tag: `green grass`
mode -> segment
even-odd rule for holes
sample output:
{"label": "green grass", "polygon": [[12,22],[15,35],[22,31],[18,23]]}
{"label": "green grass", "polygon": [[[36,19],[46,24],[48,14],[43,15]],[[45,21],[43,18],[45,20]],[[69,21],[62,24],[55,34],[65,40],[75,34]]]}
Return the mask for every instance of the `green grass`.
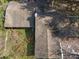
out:
{"label": "green grass", "polygon": [[16,59],[14,58],[21,59],[35,59],[34,56],[29,56],[31,57],[27,56],[21,56],[23,57],[19,56],[15,56],[17,57],[3,57],[3,59]]}

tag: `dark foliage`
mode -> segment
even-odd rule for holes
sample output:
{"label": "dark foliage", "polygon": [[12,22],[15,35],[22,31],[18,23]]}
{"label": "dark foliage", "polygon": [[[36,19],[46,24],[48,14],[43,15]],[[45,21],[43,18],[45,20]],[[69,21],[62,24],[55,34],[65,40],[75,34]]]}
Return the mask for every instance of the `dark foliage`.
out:
{"label": "dark foliage", "polygon": [[[51,20],[51,22],[49,24],[50,28],[52,28],[52,30],[55,35],[55,36],[62,37],[79,37],[79,26],[77,26],[79,22],[76,18],[75,20],[76,17],[69,17],[61,15],[56,16],[55,14],[56,18],[55,16],[53,20]],[[77,25],[75,25],[76,22]]]}

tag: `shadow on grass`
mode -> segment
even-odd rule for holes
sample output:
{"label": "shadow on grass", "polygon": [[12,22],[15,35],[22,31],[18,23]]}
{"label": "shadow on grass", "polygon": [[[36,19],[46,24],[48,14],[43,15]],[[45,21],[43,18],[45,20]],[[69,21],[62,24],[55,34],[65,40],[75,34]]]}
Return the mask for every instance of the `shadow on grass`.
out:
{"label": "shadow on grass", "polygon": [[27,51],[26,55],[29,56],[34,56],[35,55],[34,51],[35,53],[34,49],[35,51],[35,33],[31,31],[33,30],[31,29],[25,29],[26,34],[28,42],[27,49]]}
{"label": "shadow on grass", "polygon": [[30,24],[31,28],[25,29],[25,31],[27,39],[29,42],[27,46],[27,56],[34,56],[35,54],[35,16],[34,18],[35,10],[29,18],[28,16],[28,20]]}
{"label": "shadow on grass", "polygon": [[34,56],[35,54],[35,16],[34,15],[36,11],[33,11],[30,17],[29,16],[27,20],[29,21],[31,28],[27,29],[25,29],[25,31],[27,38],[29,41],[28,45],[27,46],[27,56]]}

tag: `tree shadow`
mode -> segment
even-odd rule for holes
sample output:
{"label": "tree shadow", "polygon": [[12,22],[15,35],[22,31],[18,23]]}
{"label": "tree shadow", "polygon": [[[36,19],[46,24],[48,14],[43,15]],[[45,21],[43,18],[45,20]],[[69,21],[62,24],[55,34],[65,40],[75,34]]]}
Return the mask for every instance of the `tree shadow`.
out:
{"label": "tree shadow", "polygon": [[36,9],[36,5],[35,1],[31,2],[28,0],[29,1],[25,1],[21,0],[23,1],[18,2],[22,4],[21,7],[21,9],[27,9],[27,10],[32,12],[32,10],[33,12],[35,7]]}
{"label": "tree shadow", "polygon": [[30,17],[29,16],[27,20],[29,21],[31,28],[27,29],[25,29],[25,31],[27,39],[29,42],[27,46],[27,54],[25,55],[30,56],[34,56],[35,54],[35,22],[34,11]]}
{"label": "tree shadow", "polygon": [[[66,37],[79,37],[79,25],[77,28],[75,24],[76,23],[77,25],[79,21],[76,19],[74,18],[76,17],[69,17],[65,14],[58,11],[54,12],[48,12],[44,15],[46,16],[50,16],[54,18],[52,19],[51,20],[49,24],[48,22],[48,26],[53,30],[51,31],[55,30],[53,31],[55,32],[51,32],[57,37],[63,38]],[[60,25],[61,23],[61,27]],[[67,24],[67,25],[66,26],[66,24]],[[62,28],[62,26],[63,26],[63,27]]]}
{"label": "tree shadow", "polygon": [[35,54],[35,50],[34,52],[35,48],[35,33],[31,30],[33,29],[25,29],[26,36],[28,41],[27,46],[27,51],[26,55],[29,56],[34,56]]}

